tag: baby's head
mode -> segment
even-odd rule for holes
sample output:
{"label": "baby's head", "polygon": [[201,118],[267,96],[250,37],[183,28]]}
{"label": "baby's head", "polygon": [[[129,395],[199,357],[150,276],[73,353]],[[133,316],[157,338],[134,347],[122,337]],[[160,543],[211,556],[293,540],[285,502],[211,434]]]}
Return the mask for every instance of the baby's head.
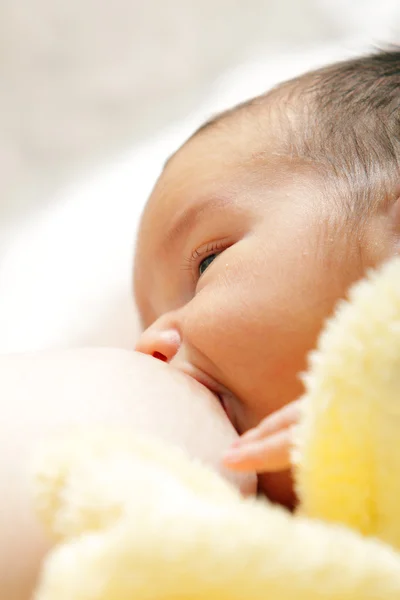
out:
{"label": "baby's head", "polygon": [[323,323],[352,283],[364,275],[365,271],[400,250],[399,162],[400,158],[400,52],[393,51],[346,62],[304,75],[215,118],[200,129],[169,160],[153,192],[144,213],[138,240],[135,273],[136,296],[145,331],[137,347],[190,373],[219,394],[229,416],[240,433],[257,424],[265,416],[298,397],[303,392],[299,374],[305,369],[307,353],[314,347]]}

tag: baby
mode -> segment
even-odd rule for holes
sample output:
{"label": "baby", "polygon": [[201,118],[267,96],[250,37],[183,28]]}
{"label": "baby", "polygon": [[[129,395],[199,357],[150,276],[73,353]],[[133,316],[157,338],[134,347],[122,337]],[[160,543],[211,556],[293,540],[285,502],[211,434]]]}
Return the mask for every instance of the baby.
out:
{"label": "baby", "polygon": [[242,437],[224,456],[225,465],[237,470],[258,470],[261,489],[273,499],[288,505],[293,502],[289,465],[291,427],[298,419],[298,401],[304,389],[299,374],[306,369],[308,351],[314,348],[323,323],[351,285],[373,267],[400,251],[400,50],[389,50],[330,66],[282,84],[273,90],[220,115],[202,126],[168,161],[156,185],[144,213],[139,234],[135,272],[135,293],[145,329],[136,349],[167,362],[192,376],[218,395],[229,418]]}

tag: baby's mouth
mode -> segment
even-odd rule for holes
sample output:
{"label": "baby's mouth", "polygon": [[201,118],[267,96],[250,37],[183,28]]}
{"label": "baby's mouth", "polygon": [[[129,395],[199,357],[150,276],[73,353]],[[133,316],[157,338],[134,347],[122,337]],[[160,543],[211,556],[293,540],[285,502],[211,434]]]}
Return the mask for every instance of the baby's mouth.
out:
{"label": "baby's mouth", "polygon": [[228,409],[226,401],[225,401],[223,396],[219,394],[216,394],[217,397],[221,405],[229,419],[228,410]]}
{"label": "baby's mouth", "polygon": [[217,398],[227,417],[237,432],[238,429],[235,415],[232,404],[233,395],[225,388],[203,372],[189,365],[180,365],[177,368],[205,387]]}
{"label": "baby's mouth", "polygon": [[216,394],[217,397],[229,420],[237,432],[237,428],[235,416],[231,404],[225,394]]}

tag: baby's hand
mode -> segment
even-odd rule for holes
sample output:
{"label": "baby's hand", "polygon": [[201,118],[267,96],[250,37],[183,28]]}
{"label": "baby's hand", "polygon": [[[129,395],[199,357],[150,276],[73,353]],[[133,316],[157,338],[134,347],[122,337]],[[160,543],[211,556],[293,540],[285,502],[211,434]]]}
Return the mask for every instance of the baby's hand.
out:
{"label": "baby's hand", "polygon": [[293,433],[292,426],[296,424],[300,417],[300,401],[295,401],[266,417],[258,426],[248,431],[240,437],[224,455],[223,460],[225,466],[231,469],[240,471],[273,472],[285,470],[290,467],[290,454]]}

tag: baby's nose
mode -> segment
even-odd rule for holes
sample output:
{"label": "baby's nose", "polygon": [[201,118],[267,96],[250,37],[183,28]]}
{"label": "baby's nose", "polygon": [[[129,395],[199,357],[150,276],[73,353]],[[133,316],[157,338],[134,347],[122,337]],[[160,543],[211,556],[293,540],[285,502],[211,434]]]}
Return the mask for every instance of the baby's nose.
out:
{"label": "baby's nose", "polygon": [[176,329],[166,329],[158,328],[156,324],[143,332],[136,346],[136,351],[153,356],[154,357],[165,362],[170,362],[177,353],[181,345],[181,337],[179,333]]}

